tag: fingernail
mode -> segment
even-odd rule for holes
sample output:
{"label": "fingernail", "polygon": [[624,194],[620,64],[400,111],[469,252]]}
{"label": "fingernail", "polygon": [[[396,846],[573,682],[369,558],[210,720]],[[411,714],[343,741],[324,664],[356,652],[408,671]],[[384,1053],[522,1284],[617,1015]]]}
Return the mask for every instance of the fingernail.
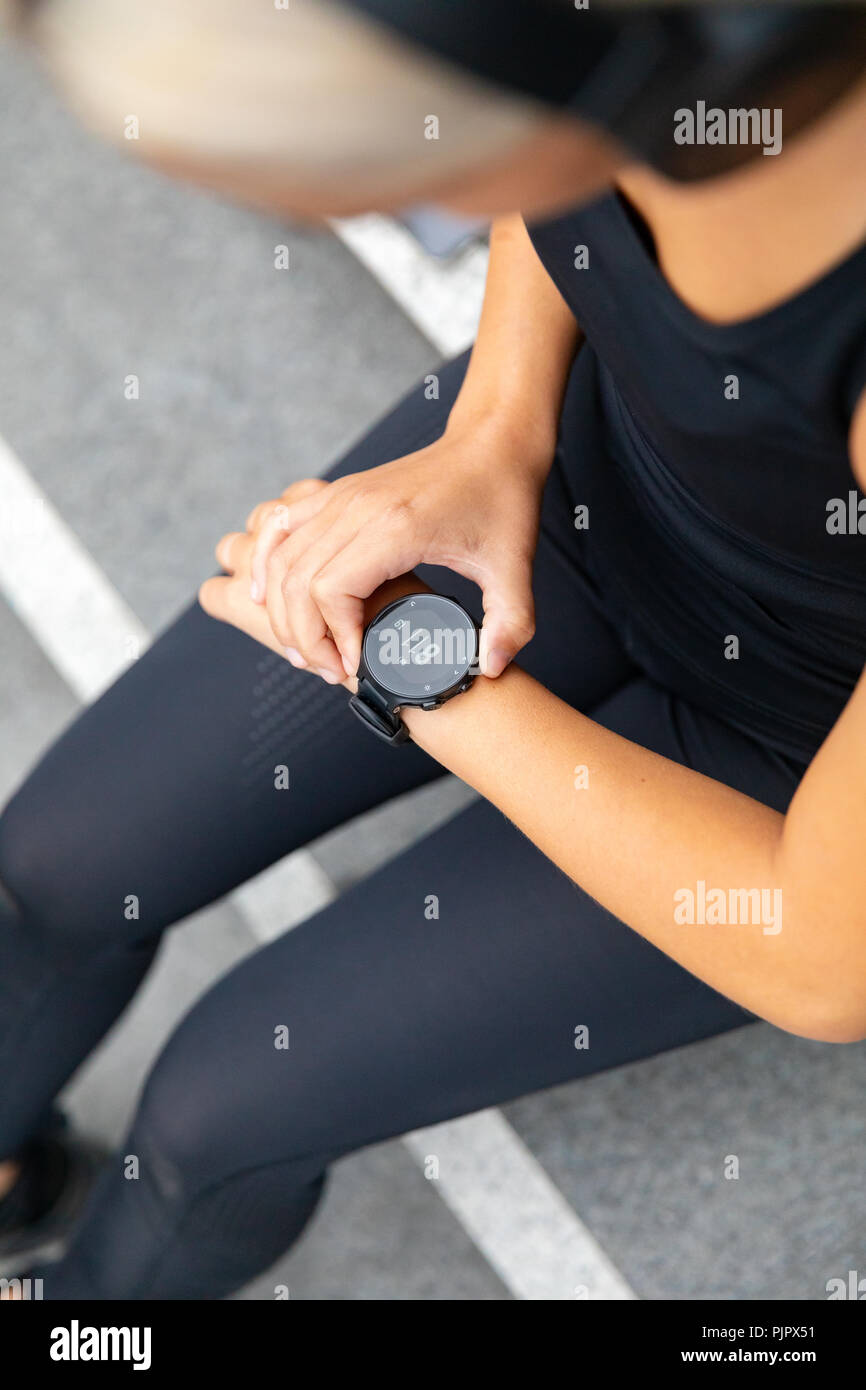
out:
{"label": "fingernail", "polygon": [[308,666],[307,662],[298,650],[287,646],[284,650],[287,658],[293,666],[302,669]]}
{"label": "fingernail", "polygon": [[494,678],[501,674],[509,662],[509,657],[506,653],[498,649],[493,649],[485,654],[485,659],[483,669],[483,674],[488,677]]}
{"label": "fingernail", "polygon": [[314,668],[317,674],[319,674],[328,684],[337,684],[341,682],[340,676],[328,669],[322,668]]}

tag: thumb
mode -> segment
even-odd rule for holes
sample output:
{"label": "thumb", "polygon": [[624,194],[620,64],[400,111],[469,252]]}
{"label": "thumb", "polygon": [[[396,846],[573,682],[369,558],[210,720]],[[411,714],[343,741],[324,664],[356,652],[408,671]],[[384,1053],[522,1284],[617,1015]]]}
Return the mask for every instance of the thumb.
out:
{"label": "thumb", "polygon": [[516,559],[503,570],[501,561],[496,574],[483,589],[484,618],[479,649],[479,664],[482,674],[489,677],[497,677],[533,636],[535,629],[534,603],[531,584],[532,578],[532,563],[530,559]]}

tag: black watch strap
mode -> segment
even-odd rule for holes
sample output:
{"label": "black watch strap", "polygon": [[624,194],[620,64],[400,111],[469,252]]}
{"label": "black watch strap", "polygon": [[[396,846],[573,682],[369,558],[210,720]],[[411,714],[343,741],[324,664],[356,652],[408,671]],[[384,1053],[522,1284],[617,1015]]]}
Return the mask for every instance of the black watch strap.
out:
{"label": "black watch strap", "polygon": [[398,745],[407,741],[410,737],[408,729],[396,713],[388,707],[378,692],[363,676],[359,681],[358,692],[350,697],[349,706],[368,728],[384,741],[392,745]]}

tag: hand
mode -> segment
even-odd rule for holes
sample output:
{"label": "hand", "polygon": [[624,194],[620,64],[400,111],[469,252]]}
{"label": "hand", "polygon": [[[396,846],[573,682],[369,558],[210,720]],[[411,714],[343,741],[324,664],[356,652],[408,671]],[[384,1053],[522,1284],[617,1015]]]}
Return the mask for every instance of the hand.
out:
{"label": "hand", "polygon": [[280,501],[263,504],[250,517],[256,535],[251,564],[251,598],[265,607],[279,649],[292,649],[301,662],[338,680],[358,670],[365,600],[385,582],[423,563],[445,566],[479,583],[485,612],[479,659],[484,674],[496,676],[534,634],[534,611],[531,582],[543,483],[551,459],[534,456],[518,431],[488,419],[450,428],[432,445],[381,466],[328,483],[309,479],[289,490]]}
{"label": "hand", "polygon": [[[199,600],[205,612],[216,619],[228,622],[298,666],[307,665],[297,652],[283,649],[273,631],[266,611],[251,599],[251,566],[257,530],[274,509],[326,485],[316,480],[304,480],[286,491],[281,499],[274,499],[258,505],[248,517],[246,532],[229,532],[221,538],[216,547],[217,560],[227,574],[207,579],[199,589]],[[425,590],[429,587],[415,575],[408,574],[391,581],[372,594],[365,605],[365,622],[370,620],[383,606],[406,594]],[[311,668],[312,672],[332,683],[341,683],[353,692],[357,687],[356,678],[341,672],[335,682],[332,670]]]}
{"label": "hand", "polygon": [[[200,587],[198,596],[201,606],[209,616],[232,625],[285,658],[288,654],[275,636],[266,612],[250,597],[250,576],[255,532],[230,532],[221,537],[216,547],[216,557],[225,574],[209,578]],[[275,502],[260,504],[264,507],[279,504]]]}

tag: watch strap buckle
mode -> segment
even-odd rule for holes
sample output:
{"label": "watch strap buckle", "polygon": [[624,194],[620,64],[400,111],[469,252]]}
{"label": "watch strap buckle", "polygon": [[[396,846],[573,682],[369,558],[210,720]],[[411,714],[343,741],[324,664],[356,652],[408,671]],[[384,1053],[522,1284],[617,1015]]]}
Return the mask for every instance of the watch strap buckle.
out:
{"label": "watch strap buckle", "polygon": [[388,744],[395,746],[408,741],[410,737],[409,731],[403,722],[392,712],[378,709],[362,698],[360,694],[351,694],[349,701],[349,706],[358,718],[362,720],[371,731]]}

